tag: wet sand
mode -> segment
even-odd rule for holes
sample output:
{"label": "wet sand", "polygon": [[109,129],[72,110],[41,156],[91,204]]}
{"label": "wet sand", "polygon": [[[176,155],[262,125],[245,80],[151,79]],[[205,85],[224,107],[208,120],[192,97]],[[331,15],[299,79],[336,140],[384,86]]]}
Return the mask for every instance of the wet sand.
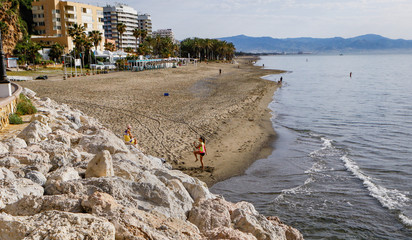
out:
{"label": "wet sand", "polygon": [[[278,84],[261,78],[262,76],[281,73],[282,71],[262,69],[252,65],[253,58],[236,59],[239,64],[217,63],[203,63],[176,68],[138,72],[120,72],[59,80],[32,81],[19,83],[35,91],[39,97],[48,97],[61,103],[65,103],[82,111],[86,114],[96,118],[120,137],[128,124],[132,125],[132,133],[137,137],[139,146],[145,153],[166,159],[177,169],[181,170],[204,181],[210,186],[217,182],[242,173],[255,160],[269,155],[272,151],[271,144],[276,136],[271,124],[268,105],[271,101]],[[204,157],[205,171],[201,170],[199,162],[195,162],[192,144],[200,135],[204,135],[208,154]],[[222,75],[218,73],[222,68]],[[166,92],[170,96],[164,96]]]}

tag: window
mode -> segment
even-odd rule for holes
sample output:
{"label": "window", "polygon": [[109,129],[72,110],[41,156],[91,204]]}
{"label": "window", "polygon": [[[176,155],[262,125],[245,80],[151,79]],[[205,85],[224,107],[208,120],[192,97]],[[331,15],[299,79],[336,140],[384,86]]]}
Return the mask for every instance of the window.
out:
{"label": "window", "polygon": [[61,18],[57,18],[56,21],[59,22],[61,21]]}
{"label": "window", "polygon": [[38,25],[41,26],[45,26],[45,22],[39,22]]}

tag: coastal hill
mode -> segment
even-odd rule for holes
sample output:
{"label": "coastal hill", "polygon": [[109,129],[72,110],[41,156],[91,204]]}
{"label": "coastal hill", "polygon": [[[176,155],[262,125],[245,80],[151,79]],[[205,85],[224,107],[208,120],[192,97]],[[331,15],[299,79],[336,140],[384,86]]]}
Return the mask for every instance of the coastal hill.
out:
{"label": "coastal hill", "polygon": [[218,38],[228,42],[232,42],[235,46],[237,51],[253,53],[280,53],[285,52],[289,53],[308,52],[353,52],[376,51],[395,51],[412,50],[412,40],[397,39],[395,40],[373,34],[369,34],[351,38],[343,38],[339,37],[329,38],[312,38],[308,37],[296,38],[289,38],[281,39],[269,37],[253,37],[241,35],[230,37]]}

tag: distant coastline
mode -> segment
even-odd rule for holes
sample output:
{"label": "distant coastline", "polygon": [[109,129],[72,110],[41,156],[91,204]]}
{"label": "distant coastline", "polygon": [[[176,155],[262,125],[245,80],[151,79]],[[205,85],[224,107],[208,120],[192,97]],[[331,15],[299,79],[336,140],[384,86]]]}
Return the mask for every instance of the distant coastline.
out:
{"label": "distant coastline", "polygon": [[237,51],[257,54],[272,53],[328,53],[341,52],[348,53],[371,52],[402,52],[407,51],[412,52],[412,40],[396,39],[391,39],[375,34],[369,34],[351,38],[332,37],[334,38],[312,38],[308,37],[296,38],[287,38],[283,39],[268,37],[253,37],[241,35],[230,37],[218,38],[228,42],[232,42],[235,46]]}

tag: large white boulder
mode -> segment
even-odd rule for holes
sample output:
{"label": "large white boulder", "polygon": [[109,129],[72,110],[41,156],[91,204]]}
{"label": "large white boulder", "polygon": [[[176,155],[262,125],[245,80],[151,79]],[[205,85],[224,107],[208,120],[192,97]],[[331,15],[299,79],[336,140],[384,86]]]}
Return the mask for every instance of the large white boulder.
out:
{"label": "large white boulder", "polygon": [[111,132],[107,130],[103,129],[98,129],[97,131],[89,133],[91,135],[85,135],[80,139],[79,146],[83,148],[85,151],[96,154],[104,150],[108,151],[112,154],[119,152],[129,152],[124,142]]}
{"label": "large white boulder", "polygon": [[68,212],[78,213],[82,213],[85,211],[81,205],[82,199],[67,195],[46,195],[42,196],[27,196],[12,204],[7,205],[3,210],[6,213],[16,216],[29,216],[48,211],[52,210],[56,210]]}
{"label": "large white boulder", "polygon": [[50,239],[69,240],[78,239],[115,240],[115,229],[112,223],[104,218],[82,213],[72,213],[56,211],[48,211],[32,216],[12,216],[5,213],[0,213],[0,239],[15,240],[19,240],[23,239],[27,240]]}
{"label": "large white boulder", "polygon": [[7,178],[0,179],[0,210],[9,204],[14,203],[23,198],[31,195],[36,196],[43,196],[44,190],[40,185],[35,183],[28,179],[22,178],[15,179],[9,175]]}
{"label": "large white boulder", "polygon": [[112,158],[109,151],[105,150],[104,150],[96,154],[96,155],[88,164],[87,169],[85,175],[86,178],[97,177],[107,177],[112,176],[114,175]]}
{"label": "large white boulder", "polygon": [[81,202],[83,207],[88,212],[98,216],[103,216],[113,223],[116,229],[116,239],[168,239],[191,240],[205,239],[201,235],[197,227],[187,221],[171,217],[167,217],[162,214],[154,212],[150,213],[133,208],[124,207],[120,204],[109,194],[98,192],[96,192]]}
{"label": "large white boulder", "polygon": [[61,168],[53,172],[48,176],[47,180],[47,184],[51,183],[53,181],[60,181],[64,182],[65,181],[69,181],[74,180],[81,179],[78,172],[72,167],[63,167],[65,168]]}
{"label": "large white boulder", "polygon": [[21,131],[17,137],[21,138],[25,140],[27,144],[35,143],[47,139],[47,135],[52,132],[52,129],[47,125],[42,123],[37,120],[36,120],[32,122],[22,131]]}

